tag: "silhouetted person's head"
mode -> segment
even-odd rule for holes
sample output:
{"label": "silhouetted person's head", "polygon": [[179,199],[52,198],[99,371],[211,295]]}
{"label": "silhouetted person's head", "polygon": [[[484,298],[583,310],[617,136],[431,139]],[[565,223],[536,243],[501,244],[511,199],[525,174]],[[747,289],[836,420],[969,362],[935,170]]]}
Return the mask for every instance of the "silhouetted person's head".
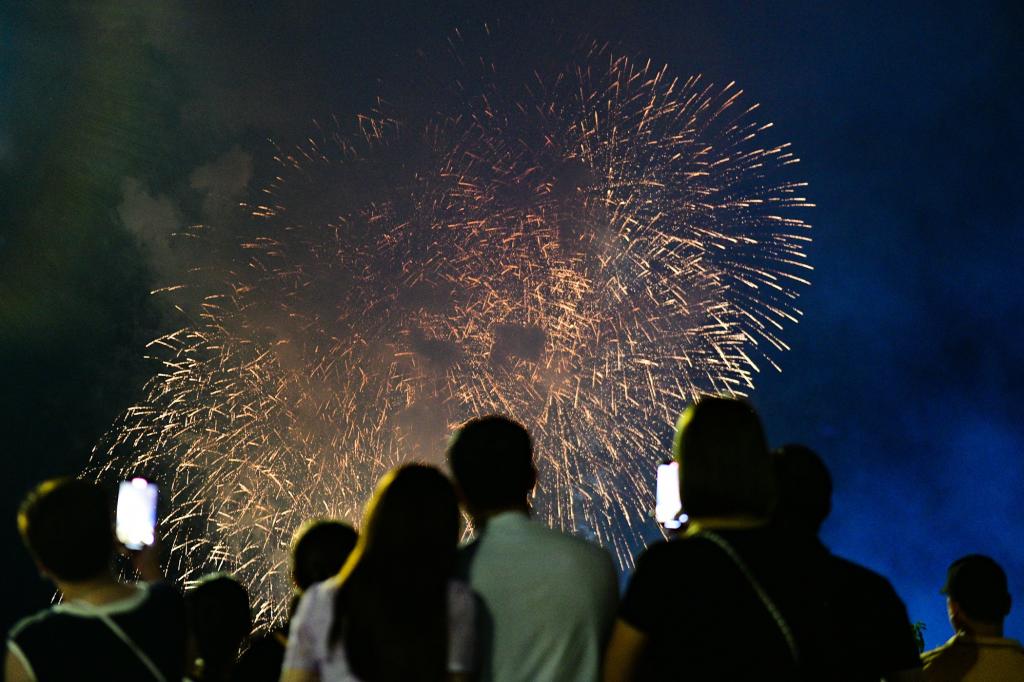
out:
{"label": "silhouetted person's head", "polygon": [[772,452],[772,462],[778,490],[778,501],[774,514],[774,523],[785,530],[805,535],[816,536],[831,510],[832,480],[825,463],[814,451],[802,445],[790,444],[781,447]]}
{"label": "silhouetted person's head", "polygon": [[226,573],[215,573],[202,577],[185,595],[186,612],[189,631],[189,666],[194,677],[205,682],[228,679],[236,661],[242,644],[251,631],[251,620],[249,599],[246,589],[235,579]]}
{"label": "silhouetted person's head", "polygon": [[292,544],[292,579],[299,591],[305,591],[310,585],[327,579],[337,574],[355,547],[358,537],[356,531],[350,526],[339,521],[323,519],[316,519],[304,523],[294,534]]}
{"label": "silhouetted person's head", "polygon": [[947,573],[947,579],[942,591],[947,597],[947,605],[950,621],[955,630],[986,636],[1002,636],[1004,618],[1010,613],[1011,598],[1005,573],[998,563],[989,557],[977,553],[960,558],[951,564]]}
{"label": "silhouetted person's head", "polygon": [[467,509],[474,518],[512,509],[528,509],[529,495],[536,482],[537,474],[533,461],[533,444],[528,432],[522,425],[506,417],[492,415],[469,420],[454,435],[447,451],[448,463]]}
{"label": "silhouetted person's head", "polygon": [[59,478],[44,482],[31,491],[21,505],[18,515],[18,527],[25,545],[43,572],[56,581],[70,583],[90,580],[108,573],[115,546],[111,509],[107,495],[94,483],[72,478]]}
{"label": "silhouetted person's head", "polygon": [[691,518],[724,517],[751,517],[762,519],[769,517],[776,502],[776,489],[769,456],[760,420],[751,406],[741,399],[708,396],[700,399],[681,414],[677,423],[674,445],[674,456],[679,463],[681,498],[684,510]]}
{"label": "silhouetted person's head", "polygon": [[[450,568],[454,560],[459,534],[459,516],[457,500],[451,482],[436,468],[424,465],[411,464],[399,467],[383,477],[364,514],[362,530],[357,546],[361,561],[391,562],[400,557],[439,560]],[[396,566],[403,571],[415,572],[415,566]]]}

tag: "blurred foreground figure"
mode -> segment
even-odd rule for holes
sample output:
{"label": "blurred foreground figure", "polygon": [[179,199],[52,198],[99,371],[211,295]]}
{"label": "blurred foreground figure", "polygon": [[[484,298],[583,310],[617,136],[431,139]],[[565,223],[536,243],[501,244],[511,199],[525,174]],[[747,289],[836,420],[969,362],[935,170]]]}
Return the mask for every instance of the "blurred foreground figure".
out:
{"label": "blurred foreground figure", "polygon": [[459,552],[459,572],[483,600],[484,612],[479,619],[480,680],[501,682],[526,681],[589,682],[598,679],[602,652],[613,619],[617,598],[617,577],[608,553],[599,547],[551,529],[529,517],[529,496],[537,480],[531,439],[525,428],[511,420],[497,415],[471,420],[455,433],[446,456],[463,503],[477,530],[476,538]]}
{"label": "blurred foreground figure", "polygon": [[[40,682],[73,680],[142,681],[178,682],[183,674],[185,627],[182,598],[171,586],[161,583],[124,584],[114,577],[111,566],[116,547],[110,503],[99,485],[76,479],[66,478],[46,481],[31,492],[23,502],[18,515],[18,526],[23,540],[43,576],[53,581],[61,594],[62,602],[18,623],[9,634],[4,677],[9,682],[36,680]],[[151,565],[142,574],[158,573],[151,547],[135,558]]]}
{"label": "blurred foreground figure", "polygon": [[202,577],[185,595],[186,613],[188,626],[187,655],[188,678],[194,682],[223,682],[246,678],[235,675],[235,666],[241,646],[250,633],[252,626],[248,593],[236,579],[225,573],[216,573]]}
{"label": "blurred foreground figure", "polygon": [[783,543],[795,545],[797,554],[808,554],[808,562],[820,562],[815,581],[808,584],[808,592],[820,594],[826,617],[817,630],[819,645],[805,668],[819,669],[828,679],[852,681],[919,680],[921,664],[915,637],[902,600],[884,577],[864,567],[831,554],[819,539],[819,530],[831,511],[832,480],[826,465],[816,453],[802,445],[786,445],[772,453],[772,461],[780,497],[774,513],[774,526],[784,534]]}
{"label": "blurred foreground figure", "polygon": [[452,580],[459,534],[459,516],[456,496],[448,479],[437,468],[421,465],[405,465],[390,472],[381,481],[365,512],[358,544],[338,576],[310,587],[302,597],[291,624],[282,677],[282,682],[331,681],[401,682],[463,680],[474,670],[474,598],[468,586]]}
{"label": "blurred foreground figure", "polygon": [[955,634],[947,643],[923,654],[925,678],[930,681],[969,681],[1024,680],[1024,649],[1018,641],[1004,637],[1003,622],[1010,611],[1011,601],[1005,572],[995,561],[986,556],[975,554],[958,559],[948,568],[947,581],[942,591],[947,597],[947,609]]}
{"label": "blurred foreground figure", "polygon": [[[291,574],[295,592],[289,611],[289,618],[293,616],[299,601],[306,590],[314,584],[329,579],[338,573],[355,547],[358,537],[352,527],[339,521],[327,519],[313,519],[304,523],[295,531],[291,545]],[[256,638],[240,660],[236,669],[236,679],[252,682],[275,682],[279,679],[286,649],[289,627],[287,622],[283,627]]]}

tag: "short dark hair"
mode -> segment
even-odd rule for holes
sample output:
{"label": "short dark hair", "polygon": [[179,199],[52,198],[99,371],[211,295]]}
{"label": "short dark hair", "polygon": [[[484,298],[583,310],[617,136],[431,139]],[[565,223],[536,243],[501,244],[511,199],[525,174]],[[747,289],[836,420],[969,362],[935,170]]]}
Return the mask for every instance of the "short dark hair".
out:
{"label": "short dark hair", "polygon": [[1011,600],[1006,574],[998,563],[988,556],[977,554],[962,557],[951,564],[947,572],[947,580],[942,591],[958,604],[964,613],[969,617],[979,621],[991,623],[1001,623],[1010,611]]}
{"label": "short dark hair", "polygon": [[492,510],[514,507],[524,503],[536,481],[536,472],[533,462],[533,445],[528,431],[519,423],[507,417],[496,415],[489,415],[470,420],[455,433],[447,451],[448,465],[467,503],[474,508]]}
{"label": "short dark hair", "polygon": [[203,576],[185,594],[185,602],[189,631],[195,642],[198,655],[203,660],[205,677],[212,679],[228,679],[227,671],[231,670],[239,654],[240,647],[251,631],[251,617],[249,597],[245,587],[228,573],[214,573]]}
{"label": "short dark hair", "polygon": [[304,523],[296,532],[292,544],[292,574],[296,587],[303,592],[313,584],[327,579],[338,573],[355,547],[358,537],[356,531],[350,526],[337,520],[323,519],[314,519]]}
{"label": "short dark hair", "polygon": [[39,564],[60,581],[79,581],[94,578],[109,567],[115,546],[112,519],[112,509],[108,497],[100,486],[94,483],[74,478],[58,478],[45,481],[30,492],[21,504],[18,514],[18,527],[26,547]]}
{"label": "short dark hair", "polygon": [[674,455],[679,463],[681,497],[684,511],[691,517],[745,515],[768,518],[775,505],[777,493],[768,450],[760,420],[753,408],[744,400],[729,397],[707,396],[699,399],[680,415],[674,441]]}
{"label": "short dark hair", "polygon": [[778,504],[775,510],[775,521],[784,528],[816,535],[831,510],[832,480],[828,468],[818,454],[806,446],[788,443],[772,452],[772,462],[779,494]]}

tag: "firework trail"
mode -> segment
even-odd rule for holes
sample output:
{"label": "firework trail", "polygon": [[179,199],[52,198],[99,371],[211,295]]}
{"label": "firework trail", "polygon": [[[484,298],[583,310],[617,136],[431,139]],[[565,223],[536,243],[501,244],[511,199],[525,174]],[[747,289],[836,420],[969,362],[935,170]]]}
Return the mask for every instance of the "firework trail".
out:
{"label": "firework trail", "polygon": [[311,515],[356,519],[376,480],[390,467],[411,459],[440,462],[446,437],[458,422],[488,412],[508,413],[527,424],[535,438],[541,479],[534,504],[539,519],[603,543],[625,567],[636,549],[635,530],[653,506],[650,472],[678,411],[699,392],[748,393],[759,369],[786,347],[779,334],[801,314],[794,306],[809,267],[805,261],[808,225],[793,213],[809,205],[785,167],[796,162],[787,145],[762,146],[763,130],[737,88],[687,80],[590,44],[573,67],[535,76],[517,89],[498,88],[484,76],[458,82],[460,109],[418,127],[380,112],[361,117],[351,135],[335,122],[297,146],[276,150],[277,176],[242,207],[249,217],[213,274],[221,285],[203,297],[190,323],[149,345],[163,369],[148,383],[146,401],[126,411],[94,458],[100,476],[147,474],[171,497],[163,530],[171,536],[173,570],[189,580],[211,569],[233,570],[247,581],[262,623],[281,617],[288,598],[287,544],[291,531]]}

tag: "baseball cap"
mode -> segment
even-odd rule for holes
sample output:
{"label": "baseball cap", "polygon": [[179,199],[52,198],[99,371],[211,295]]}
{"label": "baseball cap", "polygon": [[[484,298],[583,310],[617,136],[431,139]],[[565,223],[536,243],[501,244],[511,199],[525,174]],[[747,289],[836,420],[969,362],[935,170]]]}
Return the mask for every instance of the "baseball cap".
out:
{"label": "baseball cap", "polygon": [[983,621],[1000,621],[1008,614],[1010,607],[1010,599],[1006,574],[996,561],[979,553],[962,557],[953,562],[948,569],[946,582],[941,591],[957,602],[968,616]]}

